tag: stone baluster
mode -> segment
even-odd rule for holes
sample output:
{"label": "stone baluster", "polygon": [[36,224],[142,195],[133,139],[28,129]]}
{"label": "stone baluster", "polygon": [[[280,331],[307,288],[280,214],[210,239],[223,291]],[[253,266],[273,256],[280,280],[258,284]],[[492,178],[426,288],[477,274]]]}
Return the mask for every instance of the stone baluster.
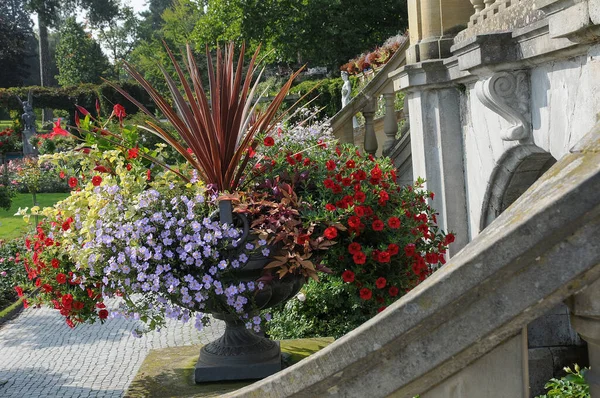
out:
{"label": "stone baluster", "polygon": [[383,151],[384,153],[390,149],[393,145],[396,139],[396,135],[398,131],[398,125],[396,117],[395,104],[395,92],[385,93],[384,92],[383,96],[385,100],[385,108],[386,110],[384,118],[384,131],[386,138],[386,140],[383,146]]}
{"label": "stone baluster", "polygon": [[474,17],[477,17],[484,8],[484,0],[470,0],[471,4],[472,4],[475,11]]}
{"label": "stone baluster", "polygon": [[378,146],[377,140],[376,138],[373,120],[376,109],[377,99],[371,98],[363,109],[362,112],[365,119],[365,125],[364,148],[365,152],[375,156]]}
{"label": "stone baluster", "polygon": [[600,280],[597,280],[581,292],[571,297],[568,302],[571,309],[571,322],[573,327],[588,344],[588,350],[590,367],[585,376],[586,380],[590,386],[591,398],[600,398]]}
{"label": "stone baluster", "polygon": [[497,1],[495,0],[484,0],[485,6],[484,10],[485,9],[490,9],[492,5]]}

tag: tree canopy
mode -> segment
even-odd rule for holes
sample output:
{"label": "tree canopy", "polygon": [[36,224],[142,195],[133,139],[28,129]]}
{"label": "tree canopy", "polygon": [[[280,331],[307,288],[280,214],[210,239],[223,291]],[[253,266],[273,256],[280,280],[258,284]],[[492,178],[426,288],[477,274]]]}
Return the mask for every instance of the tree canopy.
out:
{"label": "tree canopy", "polygon": [[67,19],[59,31],[60,39],[56,52],[56,59],[59,72],[57,79],[59,83],[62,87],[77,85],[83,83],[98,83],[101,77],[105,76],[109,68],[108,60],[101,50],[100,46],[89,34],[85,32],[82,26],[72,17]]}
{"label": "tree canopy", "polygon": [[20,86],[29,74],[27,65],[28,49],[27,44],[33,37],[31,19],[24,9],[23,4],[23,0],[5,0],[0,3],[0,46],[0,87]]}

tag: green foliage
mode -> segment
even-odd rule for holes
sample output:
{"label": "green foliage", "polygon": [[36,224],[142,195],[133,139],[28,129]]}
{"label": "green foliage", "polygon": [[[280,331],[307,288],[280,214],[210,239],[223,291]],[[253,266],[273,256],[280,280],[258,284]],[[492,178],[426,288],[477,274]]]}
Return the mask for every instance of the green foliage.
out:
{"label": "green foliage", "polygon": [[22,263],[18,263],[16,259],[17,253],[22,253],[26,250],[23,244],[23,239],[20,238],[8,241],[0,240],[0,309],[4,308],[16,300],[17,295],[13,287],[28,280]]}
{"label": "green foliage", "polygon": [[267,50],[273,50],[269,62],[296,63],[303,63],[307,62],[311,65],[324,65],[336,68],[355,54],[381,43],[387,38],[405,29],[407,25],[406,10],[406,3],[389,0],[371,0],[367,5],[364,1],[354,0],[306,0],[301,2],[288,0],[215,0],[208,3],[206,15],[199,19],[194,30],[194,41],[198,44],[213,44],[217,41],[245,39],[252,48],[261,42]]}
{"label": "green foliage", "polygon": [[26,66],[27,50],[27,43],[32,36],[31,20],[29,15],[24,11],[23,0],[0,1],[0,44],[0,87],[8,87],[21,85],[28,74]]}
{"label": "green foliage", "polygon": [[[327,78],[329,79],[315,80],[310,80],[304,81],[293,87],[290,91],[291,94],[298,94],[303,95],[313,90],[310,94],[306,97],[301,106],[313,99],[316,98],[310,105],[320,108],[324,108],[323,111],[326,115],[330,117],[336,114],[341,108],[341,91],[343,84],[342,78]],[[319,86],[316,89],[312,90],[315,86]]]}
{"label": "green foliage", "polygon": [[59,72],[57,77],[58,81],[61,86],[73,86],[85,83],[100,83],[101,77],[105,76],[109,68],[108,60],[102,52],[100,45],[87,33],[83,29],[82,25],[76,22],[75,18],[71,17],[66,20],[59,31],[60,35],[60,41],[57,47],[56,56],[56,60]]}
{"label": "green foliage", "polygon": [[301,294],[285,303],[271,310],[272,319],[267,325],[267,334],[275,339],[303,338],[314,337],[330,337],[339,338],[364,322],[368,318],[360,309],[361,305],[360,300],[353,291],[349,284],[345,284],[339,276],[328,275],[320,277],[320,282],[310,281],[303,287]]}
{"label": "green foliage", "polygon": [[544,386],[548,391],[546,394],[538,396],[537,398],[590,398],[590,393],[589,386],[584,377],[585,373],[588,369],[586,368],[581,369],[576,363],[573,370],[569,367],[565,367],[564,370],[568,374],[560,379],[553,378]]}
{"label": "green foliage", "polygon": [[[127,113],[137,113],[137,107],[126,99],[109,84],[105,83],[100,85],[86,84],[70,87],[61,88],[49,87],[16,87],[4,89],[0,88],[0,108],[7,108],[16,112],[10,114],[13,120],[20,119],[22,109],[17,97],[26,98],[29,91],[32,90],[34,108],[48,108],[64,110],[73,116],[76,104],[91,111],[95,109],[96,98],[100,100],[101,108],[109,114],[115,104],[120,104],[125,107]],[[119,85],[134,98],[152,110],[154,109],[149,97],[141,87],[135,83],[125,82]]]}

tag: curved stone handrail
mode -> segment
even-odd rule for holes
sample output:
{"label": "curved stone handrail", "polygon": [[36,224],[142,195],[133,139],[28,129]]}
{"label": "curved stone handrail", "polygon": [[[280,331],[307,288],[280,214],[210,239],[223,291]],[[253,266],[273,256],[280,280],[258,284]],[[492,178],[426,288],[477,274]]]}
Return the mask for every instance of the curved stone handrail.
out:
{"label": "curved stone handrail", "polygon": [[[397,130],[397,122],[395,118],[394,105],[395,94],[393,86],[393,82],[388,76],[389,73],[397,69],[406,63],[406,57],[405,53],[409,45],[408,37],[385,65],[349,103],[330,119],[330,123],[334,134],[340,141],[353,143],[353,132],[352,119],[359,111],[364,113],[367,125],[372,122],[376,107],[376,102],[379,95],[383,94],[386,98],[386,114],[385,131],[389,141],[391,136],[392,142]],[[374,131],[370,132],[366,125],[365,132],[365,150],[370,153],[374,154],[377,149],[377,145],[374,135]],[[386,147],[391,146],[391,142],[386,142]]]}
{"label": "curved stone handrail", "polygon": [[[600,189],[600,123],[571,152],[560,160],[487,228],[444,266],[420,285],[377,316],[316,354],[279,373],[225,396],[230,397],[382,397],[386,396],[409,397],[424,393],[518,334],[523,327],[552,307],[577,293],[600,278]],[[500,390],[496,396],[507,397]]]}

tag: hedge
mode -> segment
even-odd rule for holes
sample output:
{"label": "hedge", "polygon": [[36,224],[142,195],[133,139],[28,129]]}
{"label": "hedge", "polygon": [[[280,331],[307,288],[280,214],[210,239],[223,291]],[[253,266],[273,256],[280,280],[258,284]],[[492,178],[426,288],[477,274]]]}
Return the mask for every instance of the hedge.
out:
{"label": "hedge", "polygon": [[[22,111],[22,106],[17,98],[26,99],[30,90],[32,91],[34,108],[47,108],[67,111],[71,114],[75,109],[75,105],[79,105],[94,113],[96,98],[99,100],[104,113],[109,113],[114,104],[118,103],[124,106],[127,113],[132,114],[138,111],[137,107],[125,98],[106,82],[100,85],[84,84],[72,87],[59,88],[55,87],[42,87],[38,86],[24,87],[0,88],[0,108]],[[150,111],[154,111],[154,107],[148,95],[142,87],[133,83],[120,83],[120,86],[132,96],[146,106]]]}

